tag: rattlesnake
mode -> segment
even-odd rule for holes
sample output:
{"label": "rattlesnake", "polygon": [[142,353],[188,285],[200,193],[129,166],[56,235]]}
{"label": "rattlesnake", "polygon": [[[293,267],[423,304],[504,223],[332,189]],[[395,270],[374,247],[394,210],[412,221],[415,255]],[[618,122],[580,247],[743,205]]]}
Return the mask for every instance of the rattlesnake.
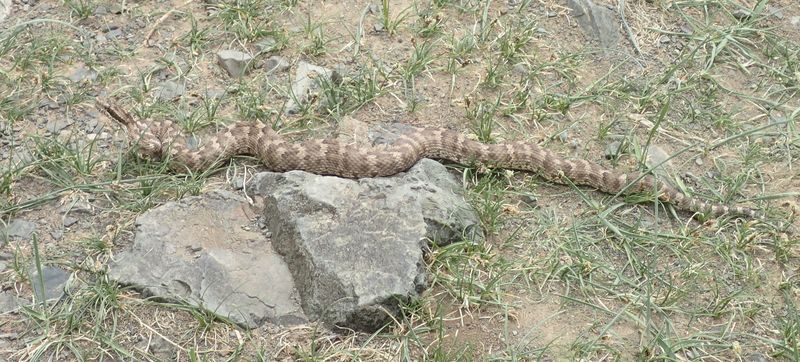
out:
{"label": "rattlesnake", "polygon": [[519,141],[496,144],[487,144],[472,140],[457,132],[438,128],[418,128],[399,136],[393,144],[367,147],[348,144],[332,139],[314,139],[301,142],[291,142],[283,138],[269,126],[260,122],[238,122],[231,124],[209,139],[198,150],[190,150],[182,140],[184,135],[177,125],[170,120],[145,122],[136,119],[120,107],[106,100],[97,98],[97,107],[126,127],[131,139],[135,141],[142,156],[155,159],[168,158],[172,168],[180,171],[206,169],[235,155],[242,154],[253,154],[270,170],[278,172],[293,170],[302,170],[316,174],[355,178],[389,176],[407,170],[422,158],[442,159],[466,165],[481,164],[494,167],[535,172],[550,181],[562,184],[570,183],[589,186],[610,194],[656,193],[660,201],[669,203],[680,209],[710,216],[733,215],[761,219],[763,213],[749,208],[707,202],[688,195],[650,175],[633,172],[628,173],[606,168],[584,159],[567,160],[533,143]]}

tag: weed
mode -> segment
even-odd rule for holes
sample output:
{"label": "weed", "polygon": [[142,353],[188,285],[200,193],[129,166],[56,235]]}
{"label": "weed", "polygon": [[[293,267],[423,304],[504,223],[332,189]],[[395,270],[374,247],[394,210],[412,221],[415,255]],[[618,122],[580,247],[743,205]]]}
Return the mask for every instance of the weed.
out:
{"label": "weed", "polygon": [[399,28],[399,27],[408,16],[411,8],[409,7],[400,11],[399,13],[392,17],[390,8],[390,4],[389,0],[382,0],[381,5],[381,20],[383,28],[387,33],[391,36],[395,35]]}

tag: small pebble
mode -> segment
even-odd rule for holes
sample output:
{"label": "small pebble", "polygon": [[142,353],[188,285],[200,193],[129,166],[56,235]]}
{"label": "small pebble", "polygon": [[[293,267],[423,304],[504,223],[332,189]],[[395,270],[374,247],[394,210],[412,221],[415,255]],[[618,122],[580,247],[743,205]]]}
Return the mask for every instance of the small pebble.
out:
{"label": "small pebble", "polygon": [[604,153],[604,155],[606,159],[610,159],[619,155],[622,144],[620,141],[614,141],[606,146]]}
{"label": "small pebble", "polygon": [[559,140],[563,143],[566,143],[569,139],[569,134],[568,130],[563,130],[565,131],[560,132],[558,136]]}
{"label": "small pebble", "polygon": [[63,219],[63,226],[65,227],[69,227],[77,223],[78,221],[78,219],[70,216],[65,216]]}
{"label": "small pebble", "polygon": [[742,9],[737,9],[732,12],[732,16],[738,20],[745,20],[749,19],[752,15],[749,11]]}

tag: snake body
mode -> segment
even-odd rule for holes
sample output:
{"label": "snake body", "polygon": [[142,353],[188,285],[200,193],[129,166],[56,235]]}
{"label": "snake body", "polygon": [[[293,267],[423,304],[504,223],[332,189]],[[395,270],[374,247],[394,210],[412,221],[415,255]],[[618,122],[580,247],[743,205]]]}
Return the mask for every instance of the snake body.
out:
{"label": "snake body", "polygon": [[269,170],[280,172],[294,170],[301,170],[317,174],[353,178],[389,176],[405,171],[422,158],[442,159],[466,165],[481,164],[494,167],[534,172],[555,183],[585,185],[610,194],[656,193],[659,201],[671,203],[678,209],[717,217],[726,214],[756,218],[763,218],[759,211],[745,207],[708,202],[688,195],[650,175],[634,172],[620,172],[583,159],[568,160],[535,144],[527,142],[512,142],[496,144],[486,144],[469,139],[457,132],[438,128],[418,128],[400,135],[391,145],[360,146],[329,139],[313,139],[300,142],[292,142],[282,137],[269,126],[260,122],[236,122],[226,127],[210,138],[198,149],[191,150],[184,141],[184,134],[174,122],[168,120],[144,122],[133,117],[120,107],[106,100],[97,98],[98,108],[123,125],[142,156],[155,159],[169,159],[173,168],[180,171],[191,170],[204,170],[239,154],[255,155]]}

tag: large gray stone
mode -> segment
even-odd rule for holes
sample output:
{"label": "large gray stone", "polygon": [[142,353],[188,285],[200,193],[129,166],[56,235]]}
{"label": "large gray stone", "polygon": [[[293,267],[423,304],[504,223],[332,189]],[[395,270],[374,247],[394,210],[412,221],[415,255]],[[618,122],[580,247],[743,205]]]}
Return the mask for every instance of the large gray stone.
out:
{"label": "large gray stone", "polygon": [[401,304],[419,296],[425,287],[425,266],[423,250],[430,239],[445,244],[465,238],[472,240],[483,236],[477,218],[466,203],[458,185],[441,164],[431,160],[422,160],[408,171],[391,177],[354,180],[312,174],[301,171],[282,173],[258,173],[248,186],[249,194],[264,197],[264,216],[268,223],[276,250],[285,258],[298,286],[304,311],[312,318],[321,320],[330,325],[367,331],[377,330],[398,315]]}
{"label": "large gray stone", "polygon": [[[263,209],[253,209],[248,202],[235,194],[220,191],[155,208],[137,219],[136,236],[132,248],[122,252],[110,266],[109,275],[123,283],[136,286],[147,294],[169,299],[183,300],[229,318],[246,327],[254,327],[265,321],[285,324],[313,319],[335,326],[373,332],[400,315],[400,305],[419,296],[426,286],[424,253],[432,244],[443,245],[464,239],[470,243],[483,237],[476,215],[466,202],[461,187],[441,164],[424,158],[408,171],[389,177],[354,180],[295,171],[280,173],[265,172],[255,175],[245,190]],[[352,137],[363,141],[369,139],[375,144],[390,143],[407,129],[399,125],[383,125],[382,129],[367,131],[367,127],[353,120]],[[258,215],[268,227],[266,233],[249,231],[259,227],[252,224]]]}
{"label": "large gray stone", "polygon": [[191,197],[154,208],[136,219],[136,235],[132,247],[119,253],[109,266],[109,276],[122,283],[135,286],[144,293],[168,300],[178,300],[203,308],[248,328],[256,327],[266,321],[278,324],[295,324],[306,320],[297,302],[292,278],[285,262],[273,251],[269,241],[252,221],[258,215],[242,197],[227,191],[216,191],[201,196]]}

